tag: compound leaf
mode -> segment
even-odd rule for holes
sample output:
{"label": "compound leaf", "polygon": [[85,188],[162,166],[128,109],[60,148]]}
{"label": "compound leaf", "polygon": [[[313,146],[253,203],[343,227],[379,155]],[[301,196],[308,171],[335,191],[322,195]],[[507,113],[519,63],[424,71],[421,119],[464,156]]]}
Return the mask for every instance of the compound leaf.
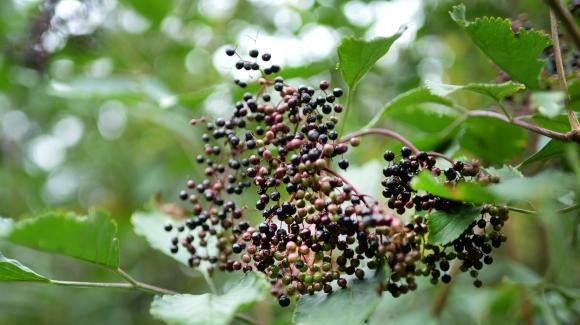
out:
{"label": "compound leaf", "polygon": [[517,33],[513,33],[511,27],[511,22],[507,19],[488,17],[477,18],[474,22],[465,21],[465,5],[459,5],[454,7],[450,13],[453,20],[461,26],[468,34],[474,43],[497,65],[514,79],[525,84],[528,88],[539,89],[538,77],[546,61],[538,59],[543,50],[551,44],[551,40],[548,36],[541,32],[533,29],[527,30],[520,28]]}

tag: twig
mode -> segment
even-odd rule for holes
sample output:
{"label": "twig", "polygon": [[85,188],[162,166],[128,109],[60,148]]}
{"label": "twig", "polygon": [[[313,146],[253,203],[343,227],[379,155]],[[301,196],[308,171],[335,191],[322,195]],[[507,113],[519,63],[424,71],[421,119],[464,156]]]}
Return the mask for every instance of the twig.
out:
{"label": "twig", "polygon": [[420,153],[418,149],[408,140],[404,137],[398,133],[390,130],[377,128],[371,128],[369,129],[365,129],[351,133],[351,134],[347,135],[340,140],[341,143],[348,142],[350,139],[366,135],[372,135],[370,134],[380,135],[395,139],[403,144],[412,150],[414,154]]}
{"label": "twig", "polygon": [[[562,54],[560,45],[559,41],[558,30],[558,24],[556,16],[554,10],[550,10],[550,17],[551,31],[553,42],[553,51],[555,59],[556,67],[557,72],[561,91],[564,92],[566,98],[566,102],[569,102],[568,87],[566,77],[563,65]],[[580,130],[580,124],[578,121],[576,114],[573,110],[568,110],[568,119],[572,130]]]}
{"label": "twig", "polygon": [[537,125],[517,119],[513,119],[511,120],[505,116],[499,113],[491,111],[475,110],[468,113],[468,116],[473,117],[477,116],[482,117],[488,117],[497,119],[522,127],[531,131],[535,133],[543,135],[553,139],[559,140],[565,142],[573,142],[580,143],[580,130],[573,130],[566,133],[562,133],[554,131],[549,129],[543,128]]}
{"label": "twig", "polygon": [[140,283],[137,287],[130,283],[114,283],[92,282],[68,281],[51,280],[48,282],[39,282],[41,283],[52,284],[62,286],[82,288],[107,288],[128,289],[130,290],[135,289],[154,294],[176,294],[178,293],[165,289],[156,287],[151,285]]}
{"label": "twig", "polygon": [[133,278],[127,273],[123,269],[117,268],[116,273],[118,274],[128,282],[132,285],[133,288],[143,291],[155,294],[165,294],[174,295],[179,293],[170,290],[143,283]]}
{"label": "twig", "polygon": [[580,50],[580,29],[577,24],[574,18],[560,0],[544,0],[550,7],[562,22],[565,27],[568,31],[571,38],[575,44],[576,48]]}

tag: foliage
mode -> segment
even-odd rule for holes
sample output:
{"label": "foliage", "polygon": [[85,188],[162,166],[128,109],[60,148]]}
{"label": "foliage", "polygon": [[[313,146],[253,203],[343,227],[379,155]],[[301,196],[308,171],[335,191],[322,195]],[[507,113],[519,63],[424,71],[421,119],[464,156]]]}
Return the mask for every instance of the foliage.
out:
{"label": "foliage", "polygon": [[[0,323],[76,324],[80,318],[90,323],[236,324],[241,322],[314,324],[443,323],[579,323],[580,270],[577,235],[580,174],[578,138],[571,130],[568,111],[578,111],[580,80],[573,47],[563,26],[564,61],[569,87],[568,93],[559,89],[551,38],[541,28],[549,25],[548,7],[537,2],[469,1],[470,21],[466,20],[465,6],[409,1],[371,2],[316,1],[307,3],[215,1],[178,2],[123,0],[113,2],[90,0],[86,1],[6,1],[0,7],[0,119],[0,216],[0,258],[0,291],[11,293],[0,296]],[[373,278],[375,271],[364,267],[365,281],[349,274],[346,289],[333,284],[332,294],[308,292],[282,310],[268,293],[281,289],[255,271],[240,275],[219,272],[217,265],[203,258],[199,268],[205,281],[191,271],[192,258],[185,249],[170,253],[176,234],[162,229],[169,223],[175,228],[184,223],[191,210],[167,202],[176,199],[182,179],[205,179],[205,170],[195,163],[197,153],[203,153],[202,132],[188,125],[192,118],[213,119],[228,116],[244,92],[260,93],[259,80],[250,78],[246,89],[233,89],[229,77],[244,80],[245,76],[224,66],[227,43],[241,53],[249,47],[271,52],[274,64],[282,63],[281,75],[289,85],[324,80],[348,86],[348,99],[337,100],[345,106],[344,128],[359,131],[388,130],[387,140],[378,137],[381,131],[358,137],[348,152],[335,157],[351,164],[342,176],[356,188],[371,188],[369,180],[389,180],[365,165],[364,175],[352,171],[391,150],[397,157],[384,164],[397,167],[409,143],[436,160],[436,169],[422,168],[401,185],[415,197],[441,200],[454,205],[451,209],[421,208],[421,201],[401,210],[374,189],[365,199],[384,203],[400,223],[390,225],[389,232],[416,236],[419,253],[434,259],[477,237],[482,228],[494,246],[507,239],[507,249],[493,250],[491,264],[479,269],[456,266],[458,274],[443,269],[446,258],[438,259],[425,273],[434,285],[418,278],[402,285],[409,293],[396,299],[402,271],[386,262],[387,273]],[[239,198],[248,222],[257,226],[264,219],[254,207],[256,196],[244,194]],[[208,235],[208,244],[199,255],[216,256],[221,242]],[[76,290],[71,287],[92,287],[134,290],[132,295],[119,290]],[[453,289],[447,290],[441,275],[451,276]],[[199,229],[194,230],[192,245],[200,245]],[[156,199],[145,210],[142,205],[155,195]],[[447,169],[467,167],[448,176]],[[291,200],[284,190],[281,200]],[[76,3],[68,8],[57,3]],[[54,280],[69,277],[80,281]]]}

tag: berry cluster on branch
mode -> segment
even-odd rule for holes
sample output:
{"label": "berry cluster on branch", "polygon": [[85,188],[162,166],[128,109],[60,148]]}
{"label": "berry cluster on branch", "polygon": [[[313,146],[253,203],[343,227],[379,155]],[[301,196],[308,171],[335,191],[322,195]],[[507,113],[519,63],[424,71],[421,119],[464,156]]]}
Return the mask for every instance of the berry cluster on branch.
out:
{"label": "berry cluster on branch", "polygon": [[[190,123],[205,128],[203,153],[197,156],[197,162],[203,167],[205,178],[200,181],[190,179],[179,196],[191,205],[191,216],[182,223],[168,225],[164,229],[175,234],[170,249],[173,253],[186,249],[191,267],[206,267],[210,274],[215,270],[248,272],[255,270],[264,273],[271,282],[271,291],[281,306],[289,306],[291,297],[320,292],[329,293],[348,286],[349,281],[371,277],[380,270],[388,268],[387,276],[378,289],[389,292],[395,297],[416,289],[416,276],[429,276],[434,283],[451,281],[450,262],[459,259],[462,271],[469,271],[475,278],[475,286],[482,285],[476,274],[483,265],[492,263],[491,250],[506,239],[499,231],[507,217],[507,209],[485,206],[481,210],[481,218],[455,240],[447,245],[428,244],[427,218],[433,210],[451,211],[470,204],[445,199],[426,193],[418,193],[411,188],[410,181],[423,169],[438,175],[443,172],[448,183],[490,181],[490,177],[481,170],[476,162],[453,162],[453,167],[441,171],[435,158],[443,155],[418,151],[415,147],[404,147],[398,155],[388,150],[384,155],[387,165],[383,170],[384,202],[360,192],[332,168],[334,162],[345,171],[350,165],[343,155],[358,146],[361,141],[356,136],[341,138],[335,130],[344,107],[337,101],[343,96],[343,89],[333,88],[324,79],[317,87],[289,85],[281,76],[271,77],[280,71],[280,66],[273,65],[263,68],[271,58],[270,54],[251,49],[248,59],[243,59],[235,49],[226,49],[226,55],[239,57],[234,68],[259,74],[259,89],[254,93],[246,92],[233,108],[231,118],[210,121],[205,118],[195,119]],[[401,214],[413,214],[410,223],[402,222]],[[236,80],[238,87],[247,88],[247,82]]]}

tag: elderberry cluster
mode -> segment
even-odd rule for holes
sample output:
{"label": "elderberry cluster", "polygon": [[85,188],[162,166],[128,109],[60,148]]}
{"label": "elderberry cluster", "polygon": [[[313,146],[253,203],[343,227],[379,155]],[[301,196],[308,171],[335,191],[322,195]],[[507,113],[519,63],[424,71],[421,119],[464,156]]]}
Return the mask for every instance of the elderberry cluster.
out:
{"label": "elderberry cluster", "polygon": [[[362,279],[389,267],[391,272],[380,288],[396,296],[416,289],[415,276],[431,275],[433,280],[447,282],[449,261],[456,259],[462,262],[462,269],[480,269],[481,259],[486,263],[491,261],[490,248],[504,239],[497,232],[508,215],[493,207],[485,207],[477,227],[487,228],[488,219],[494,230],[490,235],[469,229],[448,246],[434,246],[427,243],[426,217],[415,217],[412,223],[404,225],[396,215],[413,208],[415,212],[459,208],[463,203],[414,192],[409,183],[422,170],[429,170],[437,175],[441,173],[433,156],[403,147],[400,161],[394,164],[395,154],[387,151],[384,158],[390,163],[384,170],[383,194],[388,200],[386,205],[370,196],[361,193],[331,168],[334,160],[341,169],[347,169],[349,164],[343,156],[350,148],[358,146],[359,138],[341,140],[335,130],[344,107],[337,101],[343,96],[343,89],[331,88],[328,81],[322,80],[316,88],[304,85],[292,86],[277,74],[280,70],[279,65],[269,65],[271,54],[250,50],[248,59],[243,59],[235,49],[226,49],[226,55],[239,57],[234,68],[258,74],[257,90],[245,93],[232,108],[232,116],[211,121],[205,118],[194,119],[190,123],[205,127],[203,153],[195,158],[205,173],[202,181],[190,179],[179,195],[182,200],[191,204],[190,215],[182,224],[166,226],[166,230],[175,234],[170,249],[173,254],[186,249],[191,267],[205,267],[210,275],[216,268],[222,271],[262,271],[270,281],[272,294],[277,297],[281,306],[289,306],[291,297],[320,292],[330,293],[338,288],[345,288],[354,278]],[[478,178],[481,173],[476,163],[465,164],[458,162],[444,172],[449,182]],[[250,88],[247,81],[235,80],[235,84],[243,88]]]}

